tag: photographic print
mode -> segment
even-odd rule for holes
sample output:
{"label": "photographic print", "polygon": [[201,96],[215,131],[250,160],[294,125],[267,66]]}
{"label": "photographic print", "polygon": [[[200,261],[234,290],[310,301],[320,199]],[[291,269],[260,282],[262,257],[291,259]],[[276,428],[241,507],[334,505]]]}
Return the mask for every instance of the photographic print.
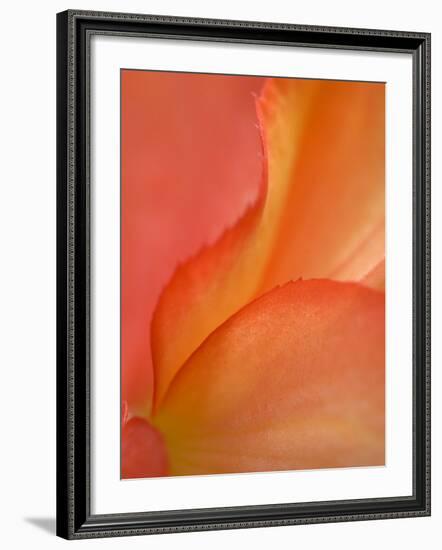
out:
{"label": "photographic print", "polygon": [[121,69],[121,475],[122,479],[377,466],[385,465],[385,87],[384,83]]}
{"label": "photographic print", "polygon": [[172,16],[67,10],[57,15],[57,536],[74,539],[428,516],[431,510],[430,392],[430,33],[206,19]]}

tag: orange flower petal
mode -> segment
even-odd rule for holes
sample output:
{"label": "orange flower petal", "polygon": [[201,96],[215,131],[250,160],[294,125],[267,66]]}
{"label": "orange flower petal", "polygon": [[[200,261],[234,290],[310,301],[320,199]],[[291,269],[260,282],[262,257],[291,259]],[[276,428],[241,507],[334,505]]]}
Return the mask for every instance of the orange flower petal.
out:
{"label": "orange flower petal", "polygon": [[[385,85],[380,83],[322,81],[306,124],[291,176],[292,185],[283,211],[273,254],[262,284],[262,291],[267,290],[290,279],[305,278],[332,278],[338,280],[358,280],[384,258],[385,180]],[[269,161],[277,165],[283,160],[277,148],[269,147]],[[283,127],[284,132],[274,138],[276,142],[286,139],[286,133]],[[287,88],[299,86],[298,81],[291,81]]]}
{"label": "orange flower petal", "polygon": [[253,96],[259,93],[263,78],[124,70],[122,76],[122,354],[122,395],[128,402],[131,414],[148,415],[150,408],[152,385],[152,372],[150,342],[150,324],[152,313],[161,291],[174,272],[176,265],[194,254],[203,246],[211,243],[242,214],[245,208],[256,196],[262,171],[261,144]]}
{"label": "orange flower petal", "polygon": [[384,464],[384,294],[358,284],[314,280],[293,282],[272,291],[248,305],[213,332],[177,374],[152,422],[164,434],[169,457],[171,474],[180,475],[338,467]]}
{"label": "orange flower petal", "polygon": [[[291,171],[306,115],[319,83],[315,81],[296,81],[299,85],[292,85],[286,80],[267,80],[263,93],[256,104],[263,137],[263,176],[259,194],[236,224],[229,228],[213,246],[205,247],[195,256],[179,267],[161,296],[152,321],[152,350],[155,373],[155,402],[157,407],[171,380],[188,357],[215,328],[255,296],[271,251],[277,230],[280,213],[284,207],[289,189]],[[266,149],[273,155],[269,158],[269,179],[265,170],[267,166]]]}
{"label": "orange flower petal", "polygon": [[146,477],[156,477],[168,475],[168,464],[166,451],[162,435],[146,421],[138,417],[134,417],[122,425],[121,450],[121,474],[123,479]]}

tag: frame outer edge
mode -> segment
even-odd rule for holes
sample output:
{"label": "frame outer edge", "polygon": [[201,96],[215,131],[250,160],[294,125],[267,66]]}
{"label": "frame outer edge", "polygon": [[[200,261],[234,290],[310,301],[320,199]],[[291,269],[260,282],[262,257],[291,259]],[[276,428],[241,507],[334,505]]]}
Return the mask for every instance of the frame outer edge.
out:
{"label": "frame outer edge", "polygon": [[57,505],[56,534],[67,539],[69,530],[68,523],[69,508],[70,504],[68,492],[68,440],[67,436],[69,411],[67,399],[68,383],[67,340],[67,314],[69,295],[69,286],[67,278],[67,252],[69,248],[68,236],[67,217],[68,146],[67,141],[68,110],[67,103],[67,75],[68,69],[67,48],[68,18],[66,13],[59,13],[57,17],[57,56],[56,61],[57,77],[56,81],[57,109],[57,278],[57,480],[56,485]]}
{"label": "frame outer edge", "polygon": [[[57,15],[57,405],[57,535],[69,539],[89,538],[259,527],[425,516],[430,514],[430,301],[430,59],[430,34],[395,31],[384,31],[259,22],[215,20],[74,10],[68,10]],[[82,321],[75,318],[75,253],[80,243],[76,242],[77,223],[76,210],[77,157],[76,144],[76,94],[80,92],[76,88],[76,21],[85,18],[112,21],[127,21],[188,25],[239,27],[247,29],[266,29],[344,34],[367,36],[410,38],[420,41],[422,50],[421,65],[419,69],[422,97],[420,126],[422,139],[418,144],[422,169],[418,182],[414,180],[414,188],[420,183],[422,194],[422,241],[418,245],[423,245],[421,271],[423,278],[423,290],[422,294],[424,334],[422,361],[425,394],[423,403],[422,436],[425,443],[424,456],[423,487],[425,492],[424,507],[413,510],[367,513],[314,515],[284,519],[255,519],[232,521],[222,519],[177,525],[149,526],[148,522],[130,525],[122,521],[121,514],[115,514],[112,521],[97,522],[98,516],[89,516],[88,504],[80,501],[80,494],[75,488],[76,483],[81,485],[82,479],[75,480],[76,465],[83,450],[76,446],[75,427],[82,428],[76,419],[82,412],[76,409],[75,368],[81,366],[75,352],[75,324]]]}
{"label": "frame outer edge", "polygon": [[424,221],[425,241],[424,263],[425,277],[425,363],[425,413],[426,429],[425,433],[426,451],[426,509],[427,515],[431,516],[431,34],[427,33],[424,40],[425,53],[424,95],[425,107],[424,129],[425,133],[424,167],[425,217]]}

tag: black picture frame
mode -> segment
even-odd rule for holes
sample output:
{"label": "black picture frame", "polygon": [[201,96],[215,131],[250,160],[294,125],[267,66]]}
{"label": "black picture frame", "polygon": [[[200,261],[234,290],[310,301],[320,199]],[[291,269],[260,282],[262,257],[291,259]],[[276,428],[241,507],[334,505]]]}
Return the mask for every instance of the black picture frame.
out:
{"label": "black picture frame", "polygon": [[[57,535],[69,539],[254,527],[423,516],[430,515],[430,35],[426,33],[323,27],[239,21],[230,21],[68,10],[57,15]],[[144,35],[182,39],[218,41],[407,53],[412,54],[413,66],[413,394],[413,496],[371,499],[167,511],[92,515],[90,509],[90,350],[89,226],[90,222],[89,183],[88,73],[89,67],[89,39],[94,34]]]}

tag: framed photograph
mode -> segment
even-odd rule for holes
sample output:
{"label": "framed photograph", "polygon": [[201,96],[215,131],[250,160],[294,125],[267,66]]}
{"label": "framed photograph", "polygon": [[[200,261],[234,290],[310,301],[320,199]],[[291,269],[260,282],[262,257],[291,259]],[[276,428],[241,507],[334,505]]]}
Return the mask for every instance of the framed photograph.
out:
{"label": "framed photograph", "polygon": [[69,539],[421,516],[430,515],[430,34],[405,32],[198,19],[68,10],[57,15],[57,150],[58,208],[57,495],[57,535]]}

